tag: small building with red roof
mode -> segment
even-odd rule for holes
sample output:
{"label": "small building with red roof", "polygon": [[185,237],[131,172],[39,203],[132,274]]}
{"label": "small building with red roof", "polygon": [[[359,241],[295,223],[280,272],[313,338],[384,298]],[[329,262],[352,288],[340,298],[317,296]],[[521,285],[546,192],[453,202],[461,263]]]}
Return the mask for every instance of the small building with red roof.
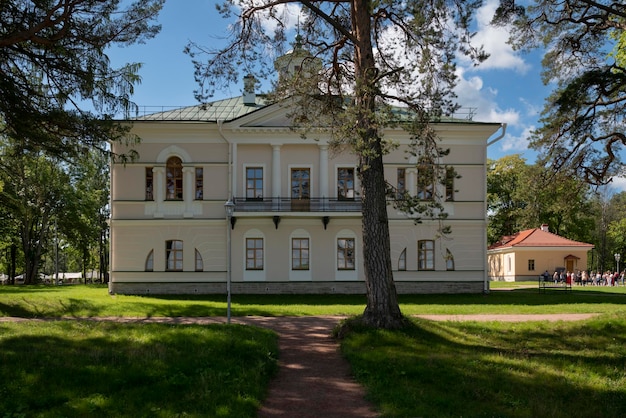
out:
{"label": "small building with red roof", "polygon": [[544,224],[541,227],[522,231],[510,236],[505,236],[489,247],[487,252],[488,262],[488,276],[490,281],[534,281],[547,270],[551,277],[556,270],[561,271],[575,272],[587,268],[588,252],[595,247],[591,244],[571,240],[549,232],[548,225]]}

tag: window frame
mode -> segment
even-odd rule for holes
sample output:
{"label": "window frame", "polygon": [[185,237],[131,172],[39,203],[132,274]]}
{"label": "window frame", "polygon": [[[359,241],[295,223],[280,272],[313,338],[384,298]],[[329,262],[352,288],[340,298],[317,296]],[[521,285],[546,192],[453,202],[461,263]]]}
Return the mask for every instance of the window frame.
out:
{"label": "window frame", "polygon": [[204,172],[203,167],[195,167],[195,190],[194,199],[197,200],[203,200],[204,196],[203,197],[204,187]]}
{"label": "window frame", "polygon": [[165,240],[165,271],[172,272],[179,272],[183,271],[184,267],[184,263],[183,254],[184,244],[182,240]]}
{"label": "window frame", "polygon": [[172,156],[167,159],[166,165],[165,200],[170,201],[182,201],[184,198],[184,185],[183,166],[182,159],[176,156]]}
{"label": "window frame", "polygon": [[[310,238],[306,237],[291,237],[291,269],[295,271],[306,271],[310,270]],[[302,243],[306,242],[306,248],[301,245],[296,245],[295,246],[296,242]],[[297,267],[295,261],[298,261],[298,265]],[[303,260],[306,260],[306,263],[303,263]]]}
{"label": "window frame", "polygon": [[[251,271],[255,271],[264,270],[264,238],[260,237],[248,237],[245,242],[246,244],[245,251],[245,255],[246,259],[245,266],[246,270]],[[251,248],[250,243],[254,241],[254,245]],[[260,243],[260,246],[257,245]]]}
{"label": "window frame", "polygon": [[435,270],[435,255],[434,253],[435,249],[434,240],[418,240],[417,250],[418,266],[418,271],[431,271]]}
{"label": "window frame", "polygon": [[[252,165],[244,167],[245,175],[245,196],[246,200],[254,201],[255,200],[263,200],[264,196],[264,167],[259,165]],[[250,176],[250,170],[255,170],[253,177]],[[260,179],[256,174],[257,169],[260,173]],[[252,196],[248,196],[250,191],[252,191]],[[253,183],[251,188],[250,182],[254,182]]]}
{"label": "window frame", "polygon": [[154,178],[153,167],[145,167],[145,200],[148,201],[154,201]]}
{"label": "window frame", "polygon": [[[338,237],[336,247],[337,249],[336,253],[337,263],[337,270],[350,271],[356,270],[356,239],[351,237]],[[346,243],[342,248],[339,244],[340,240]],[[351,246],[347,244],[351,242]]]}
{"label": "window frame", "polygon": [[356,196],[356,181],[355,175],[356,169],[352,166],[342,166],[337,168],[336,173],[337,177],[337,181],[336,185],[337,189],[337,200],[354,200]]}

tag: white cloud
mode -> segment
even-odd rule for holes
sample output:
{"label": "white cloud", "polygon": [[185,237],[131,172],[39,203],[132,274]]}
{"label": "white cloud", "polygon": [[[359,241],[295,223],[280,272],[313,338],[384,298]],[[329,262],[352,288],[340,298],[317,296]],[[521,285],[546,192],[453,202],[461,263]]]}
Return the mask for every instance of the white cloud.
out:
{"label": "white cloud", "polygon": [[[492,19],[499,2],[499,0],[488,0],[482,7],[477,10],[476,19],[477,23],[476,34],[473,39],[474,45],[482,45],[485,51],[490,54],[488,59],[475,68],[476,71],[496,69],[511,69],[521,74],[527,73],[532,67],[521,57],[521,54],[513,50],[511,46],[507,43],[509,36],[509,30],[505,27],[496,27],[489,25]],[[470,64],[467,58],[463,57],[459,59],[462,64],[469,66]]]}
{"label": "white cloud", "polygon": [[463,69],[457,69],[458,82],[455,91],[458,97],[456,101],[466,108],[469,107],[477,111],[474,121],[504,123],[515,126],[520,123],[520,114],[518,110],[512,109],[501,109],[497,103],[498,91],[490,88],[484,88],[483,78],[476,76],[471,76],[465,79],[465,73]]}
{"label": "white cloud", "polygon": [[529,140],[531,132],[536,128],[533,126],[529,126],[524,128],[520,134],[516,136],[514,135],[506,135],[502,140],[499,145],[502,152],[507,153],[513,153],[524,152],[528,151],[529,147]]}

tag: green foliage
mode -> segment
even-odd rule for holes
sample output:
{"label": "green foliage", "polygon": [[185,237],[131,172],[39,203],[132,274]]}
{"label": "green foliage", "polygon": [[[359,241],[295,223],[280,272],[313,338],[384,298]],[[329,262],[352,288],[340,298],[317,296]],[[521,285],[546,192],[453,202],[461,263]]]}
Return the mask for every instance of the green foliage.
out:
{"label": "green foliage", "polygon": [[277,369],[277,335],[269,330],[252,327],[219,325],[124,324],[101,322],[60,321],[56,322],[3,323],[0,338],[0,416],[77,417],[135,417],[144,416],[167,417],[181,416],[192,417],[254,417],[266,392],[268,382]]}
{"label": "green foliage", "polygon": [[[31,2],[22,0],[0,1],[0,105],[0,118],[3,124],[1,132],[24,141],[28,149],[44,150],[51,155],[63,156],[80,154],[84,147],[100,147],[106,140],[125,140],[128,128],[114,122],[110,117],[122,111],[127,116],[134,106],[130,99],[135,84],[139,82],[139,64],[128,64],[120,68],[112,68],[105,51],[108,47],[133,44],[154,37],[161,27],[151,23],[162,7],[164,0],[128,2],[92,0]],[[85,110],[90,104],[96,113]]]}
{"label": "green foliage", "polygon": [[510,155],[489,163],[487,178],[489,223],[488,228],[488,241],[493,243],[503,236],[511,235],[524,229],[536,228],[543,224],[548,224],[551,232],[582,242],[593,242],[595,213],[593,203],[594,202],[589,185],[576,177],[569,176],[561,172],[554,173],[539,164],[529,165],[518,155]]}

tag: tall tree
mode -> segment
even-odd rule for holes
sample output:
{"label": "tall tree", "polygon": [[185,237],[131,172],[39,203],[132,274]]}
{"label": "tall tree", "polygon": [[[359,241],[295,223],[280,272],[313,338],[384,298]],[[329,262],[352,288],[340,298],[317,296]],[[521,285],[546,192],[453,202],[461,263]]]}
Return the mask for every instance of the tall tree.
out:
{"label": "tall tree", "polygon": [[[404,320],[398,305],[392,270],[387,205],[388,188],[383,174],[383,156],[391,145],[383,136],[383,128],[399,121],[389,105],[400,104],[405,105],[413,122],[405,125],[415,139],[412,152],[420,162],[435,162],[442,153],[430,122],[457,110],[452,89],[456,81],[454,61],[457,53],[464,53],[478,62],[486,57],[482,50],[471,46],[469,28],[473,11],[480,5],[481,1],[447,0],[402,1],[344,0],[313,1],[277,0],[226,0],[217,10],[227,18],[236,18],[228,45],[220,50],[207,49],[193,43],[188,48],[196,65],[196,76],[201,85],[196,94],[203,101],[218,88],[238,82],[240,70],[262,78],[275,75],[274,58],[268,51],[281,55],[286,51],[291,12],[298,15],[298,46],[309,52],[309,57],[290,81],[277,85],[277,99],[289,97],[295,104],[294,121],[305,128],[319,126],[331,127],[335,145],[350,147],[357,155],[363,205],[362,222],[367,302],[363,317],[364,324],[382,328],[394,328],[402,325]],[[316,61],[322,61],[319,72],[310,71]],[[266,30],[267,23],[273,25],[273,30]]]}
{"label": "tall tree", "polygon": [[[0,121],[0,132],[25,141],[26,146],[59,156],[79,153],[83,146],[99,147],[108,140],[123,140],[128,129],[113,122],[111,115],[132,109],[131,97],[133,85],[139,81],[137,74],[140,64],[129,64],[119,68],[112,68],[105,49],[114,45],[126,45],[150,39],[160,30],[160,26],[151,24],[165,0],[144,0],[131,3],[118,0],[9,0],[0,2]],[[94,111],[84,110],[90,106]]]}
{"label": "tall tree", "polygon": [[626,146],[624,127],[626,112],[626,57],[624,53],[626,44],[626,4],[620,1],[606,0],[564,0],[557,2],[546,0],[535,0],[525,7],[516,4],[514,0],[502,0],[494,21],[500,24],[514,23],[511,41],[516,48],[530,49],[541,46],[547,50],[543,60],[543,79],[545,84],[553,84],[557,87],[547,99],[541,120],[542,126],[535,131],[530,146],[541,151],[541,162],[550,165],[555,172],[564,170],[581,176],[589,183],[599,185],[608,183],[614,175],[625,174],[620,155]]}
{"label": "tall tree", "polygon": [[20,142],[4,142],[0,148],[1,154],[0,175],[4,180],[4,187],[0,195],[0,203],[5,206],[9,221],[13,223],[20,240],[21,248],[24,258],[24,284],[31,284],[37,283],[43,252],[50,238],[49,231],[54,218],[62,212],[63,202],[69,201],[69,177],[62,171],[58,162],[53,161],[40,152],[31,152]]}

